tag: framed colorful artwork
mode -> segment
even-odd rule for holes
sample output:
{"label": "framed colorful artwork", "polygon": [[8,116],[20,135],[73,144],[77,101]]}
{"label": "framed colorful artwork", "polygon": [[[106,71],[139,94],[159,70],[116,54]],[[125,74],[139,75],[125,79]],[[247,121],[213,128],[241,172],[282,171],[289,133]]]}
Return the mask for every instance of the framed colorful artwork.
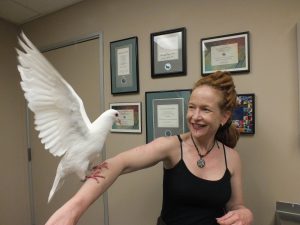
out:
{"label": "framed colorful artwork", "polygon": [[232,118],[233,125],[234,123],[241,134],[254,134],[255,132],[255,95],[253,94],[239,94],[238,93],[237,98],[238,105],[234,111]]}

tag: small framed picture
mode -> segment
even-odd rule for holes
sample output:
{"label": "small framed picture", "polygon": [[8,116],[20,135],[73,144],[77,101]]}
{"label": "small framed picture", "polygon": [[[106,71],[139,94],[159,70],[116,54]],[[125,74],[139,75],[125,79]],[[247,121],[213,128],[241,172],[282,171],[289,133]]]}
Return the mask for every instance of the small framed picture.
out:
{"label": "small framed picture", "polygon": [[186,75],[186,30],[187,29],[183,28],[176,29],[158,32],[151,34],[151,72],[152,78],[180,75]]}
{"label": "small framed picture", "polygon": [[253,94],[239,94],[238,93],[237,98],[238,105],[234,111],[232,118],[233,125],[234,124],[235,124],[241,134],[254,134],[255,132],[255,95]]}
{"label": "small framed picture", "polygon": [[133,133],[140,133],[142,132],[141,121],[141,103],[139,102],[135,102],[133,103],[112,103],[110,104],[110,108],[117,110],[120,114],[120,124],[118,124],[114,123],[111,129],[111,132]]}
{"label": "small framed picture", "polygon": [[146,121],[147,129],[146,138],[147,144],[156,138],[163,136],[170,136],[183,133],[188,131],[185,117],[187,110],[188,101],[192,90],[188,90],[173,90],[167,91],[147,92],[145,93],[146,105]]}
{"label": "small framed picture", "polygon": [[240,32],[242,33],[237,33],[220,36],[218,36],[201,39],[201,69],[202,75],[207,75],[213,73],[217,71],[227,71],[231,73],[245,73],[250,72],[250,64],[249,41],[249,32]]}
{"label": "small framed picture", "polygon": [[130,93],[139,92],[139,76],[138,53],[138,37],[132,37],[131,38],[110,42],[110,54],[111,76],[111,93],[114,94]]}

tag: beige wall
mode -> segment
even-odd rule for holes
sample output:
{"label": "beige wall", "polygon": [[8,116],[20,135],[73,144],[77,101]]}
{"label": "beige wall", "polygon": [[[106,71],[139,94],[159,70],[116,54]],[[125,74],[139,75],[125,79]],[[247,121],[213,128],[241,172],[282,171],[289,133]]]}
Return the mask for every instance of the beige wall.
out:
{"label": "beige wall", "polygon": [[[250,31],[251,57],[251,73],[242,75],[233,75],[239,93],[256,93],[256,134],[252,136],[242,136],[237,148],[243,161],[245,196],[246,205],[253,210],[255,217],[255,225],[270,225],[274,223],[275,204],[276,200],[295,202],[300,202],[300,181],[299,177],[300,165],[298,96],[296,25],[300,20],[300,0],[254,0],[250,1],[232,0],[223,1],[213,0],[190,0],[186,1],[176,0],[126,0],[86,0],[80,4],[51,15],[26,24],[22,28],[35,44],[42,47],[83,35],[101,31],[104,35],[104,52],[105,98],[106,107],[112,102],[141,101],[145,110],[144,92],[148,91],[190,88],[194,81],[200,78],[200,38],[245,31]],[[121,177],[109,191],[109,199],[110,221],[112,225],[125,224],[152,225],[161,208],[161,165],[153,168]],[[187,30],[187,76],[158,79],[151,79],[150,70],[150,33],[185,26]],[[129,37],[138,35],[139,43],[140,94],[116,96],[110,95],[109,42]],[[107,143],[108,156],[112,156],[128,148],[145,143],[145,112],[143,112],[143,131],[142,135],[118,134],[110,134]],[[8,85],[15,87],[11,91],[21,103],[20,94],[16,88],[17,77],[9,77]],[[22,140],[21,128],[9,136],[12,140],[17,131]],[[4,109],[9,110],[10,103],[5,103],[9,105]],[[8,35],[7,40],[14,39]],[[16,162],[12,158],[11,165]],[[11,113],[3,115],[9,117]],[[8,180],[15,180],[8,176]],[[10,63],[15,61],[11,58]]]}
{"label": "beige wall", "polygon": [[1,153],[0,162],[0,176],[1,180],[0,191],[0,224],[8,224],[12,225],[29,224],[30,220],[28,189],[27,156],[26,147],[25,112],[25,101],[19,86],[19,78],[16,67],[16,54],[14,49],[17,41],[16,36],[18,33],[18,27],[0,20],[0,102],[1,106],[0,115],[0,122],[1,126],[0,133],[0,149]]}

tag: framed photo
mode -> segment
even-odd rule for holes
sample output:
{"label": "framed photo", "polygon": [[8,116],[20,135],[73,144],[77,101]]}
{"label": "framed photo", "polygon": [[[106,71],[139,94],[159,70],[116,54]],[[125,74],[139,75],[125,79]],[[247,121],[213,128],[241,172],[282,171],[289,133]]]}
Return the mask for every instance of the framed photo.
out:
{"label": "framed photo", "polygon": [[186,75],[186,28],[179,28],[177,29],[169,30],[160,32],[152,33],[151,36],[151,74],[152,78],[164,77],[174,75]]}
{"label": "framed photo", "polygon": [[120,115],[120,124],[116,124],[114,123],[111,129],[111,132],[133,133],[141,133],[142,131],[141,124],[141,103],[139,102],[136,102],[132,103],[112,103],[110,104],[110,108],[114,109],[119,111]]}
{"label": "framed photo", "polygon": [[156,138],[163,136],[170,136],[183,133],[188,131],[185,117],[187,110],[188,101],[192,90],[170,90],[172,91],[145,92],[146,106],[146,123],[147,129],[146,138],[147,144]]}
{"label": "framed photo", "polygon": [[243,73],[250,72],[250,68],[249,41],[249,32],[242,32],[238,33],[212,37],[201,39],[201,69],[202,75],[207,75],[215,72],[219,70],[222,71],[227,71],[231,73]]}
{"label": "framed photo", "polygon": [[114,94],[130,93],[139,92],[139,76],[138,53],[138,37],[132,37],[131,38],[110,42],[110,54],[111,76],[111,93]]}
{"label": "framed photo", "polygon": [[253,94],[238,94],[237,97],[238,105],[236,109],[234,111],[232,119],[233,124],[235,124],[241,134],[254,134],[255,132],[255,95]]}

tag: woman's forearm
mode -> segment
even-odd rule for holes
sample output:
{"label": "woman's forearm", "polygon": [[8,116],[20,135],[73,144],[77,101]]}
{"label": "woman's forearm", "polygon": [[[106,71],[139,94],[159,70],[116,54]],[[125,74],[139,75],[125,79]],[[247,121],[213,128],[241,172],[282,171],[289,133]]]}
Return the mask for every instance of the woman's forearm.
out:
{"label": "woman's forearm", "polygon": [[89,177],[76,194],[59,209],[51,216],[46,225],[75,225],[78,221],[84,212],[88,209],[90,205],[106,191],[123,171],[123,165],[121,160],[115,157],[115,158],[110,159],[96,167],[94,169]]}

